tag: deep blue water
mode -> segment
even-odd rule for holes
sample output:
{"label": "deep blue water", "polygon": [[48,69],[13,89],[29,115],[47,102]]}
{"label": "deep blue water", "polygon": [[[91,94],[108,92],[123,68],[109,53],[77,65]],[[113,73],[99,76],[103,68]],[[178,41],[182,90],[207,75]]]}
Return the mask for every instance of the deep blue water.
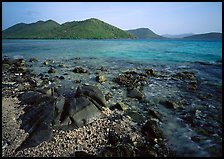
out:
{"label": "deep blue water", "polygon": [[49,59],[53,58],[57,60],[63,59],[67,59],[75,57],[92,57],[104,59],[123,59],[133,61],[137,61],[155,63],[174,63],[193,62],[197,61],[206,62],[212,62],[222,59],[222,41],[192,41],[170,40],[3,40],[2,45],[3,46],[2,50],[3,56],[6,55],[12,57],[21,57],[21,56],[25,58],[36,57],[41,60]]}

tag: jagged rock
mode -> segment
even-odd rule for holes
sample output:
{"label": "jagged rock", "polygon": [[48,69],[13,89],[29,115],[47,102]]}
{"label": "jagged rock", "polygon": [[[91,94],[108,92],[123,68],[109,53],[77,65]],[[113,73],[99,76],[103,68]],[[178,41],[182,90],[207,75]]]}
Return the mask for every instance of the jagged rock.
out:
{"label": "jagged rock", "polygon": [[73,72],[78,73],[87,73],[89,71],[81,67],[77,67],[73,69]]}
{"label": "jagged rock", "polygon": [[135,88],[139,86],[145,86],[143,85],[147,84],[146,76],[147,77],[145,74],[134,72],[136,71],[128,71],[126,72],[125,73],[125,74],[120,75],[112,80],[114,81],[112,82],[115,82],[119,84],[120,85],[125,86],[129,88]]}
{"label": "jagged rock", "polygon": [[157,138],[163,138],[163,136],[162,132],[159,128],[157,122],[153,120],[148,120],[143,126],[141,130],[141,132],[145,135],[147,140],[152,141],[150,142],[154,143],[154,139]]}
{"label": "jagged rock", "polygon": [[148,112],[148,114],[150,118],[154,118],[160,120],[161,122],[162,115],[158,112],[154,110],[149,109]]}
{"label": "jagged rock", "polygon": [[128,92],[127,96],[131,98],[135,98],[139,100],[143,99],[144,95],[144,94],[135,88],[133,89],[128,89]]}
{"label": "jagged rock", "polygon": [[29,62],[38,62],[38,59],[36,58],[30,58]]}
{"label": "jagged rock", "polygon": [[[84,86],[79,86],[77,89],[76,93],[76,97],[82,96],[86,96],[90,98],[91,102],[98,103],[101,107],[104,106],[106,107],[106,101],[104,96],[97,86],[83,85]],[[100,107],[99,109],[101,109]]]}
{"label": "jagged rock", "polygon": [[22,120],[21,128],[25,130],[25,131],[29,133],[29,136],[23,142],[16,150],[17,151],[30,147],[33,147],[38,145],[44,141],[50,140],[52,135],[52,131],[51,124],[53,117],[53,112],[54,114],[53,108],[53,98],[51,98],[52,100],[46,100],[40,101],[42,102],[37,105],[33,105],[31,106],[27,109],[25,109],[25,113],[19,118]]}
{"label": "jagged rock", "polygon": [[109,109],[113,110],[116,109],[123,111],[127,110],[128,109],[127,104],[126,106],[123,102],[119,102],[117,103]]}
{"label": "jagged rock", "polygon": [[[20,150],[29,147],[36,146],[42,142],[50,139],[52,134],[52,128],[56,129],[60,129],[67,130],[78,128],[88,124],[99,118],[103,117],[104,115],[101,111],[102,107],[106,106],[106,102],[104,96],[100,90],[95,86],[82,86],[78,87],[75,95],[67,97],[61,95],[57,97],[43,94],[39,92],[29,91],[22,94],[19,98],[22,103],[30,105],[24,108],[25,113],[19,118],[22,120],[21,128],[25,130],[29,133],[28,137],[17,150]],[[52,85],[47,88],[54,88],[54,85]]]}

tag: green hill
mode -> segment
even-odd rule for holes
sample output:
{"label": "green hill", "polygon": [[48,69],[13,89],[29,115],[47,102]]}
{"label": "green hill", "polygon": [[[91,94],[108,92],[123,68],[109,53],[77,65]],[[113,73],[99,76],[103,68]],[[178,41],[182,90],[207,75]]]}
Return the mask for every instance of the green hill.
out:
{"label": "green hill", "polygon": [[182,38],[184,39],[189,40],[222,40],[222,33],[212,32],[213,33],[199,34],[186,37]]}
{"label": "green hill", "polygon": [[45,21],[39,21],[35,23],[27,24],[22,23],[18,24],[15,25],[3,31],[3,38],[7,39],[11,38],[18,39],[24,39],[22,38],[29,39],[43,39],[54,38],[85,39],[123,39],[134,38],[132,35],[116,27],[94,18],[93,18],[82,21],[79,21],[67,22],[61,25],[56,22],[51,20]]}
{"label": "green hill", "polygon": [[135,36],[137,39],[166,39],[166,38],[156,34],[149,29],[147,28],[137,28],[139,29],[127,30],[127,32],[128,32]]}

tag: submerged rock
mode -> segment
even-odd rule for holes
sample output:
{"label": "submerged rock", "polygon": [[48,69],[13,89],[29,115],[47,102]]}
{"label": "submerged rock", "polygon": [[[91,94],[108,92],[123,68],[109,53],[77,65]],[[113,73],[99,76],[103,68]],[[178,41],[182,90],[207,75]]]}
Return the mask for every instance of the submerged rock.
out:
{"label": "submerged rock", "polygon": [[36,58],[30,58],[29,62],[38,62],[38,59]]}
{"label": "submerged rock", "polygon": [[57,71],[55,69],[51,68],[48,70],[48,73],[55,73]]}
{"label": "submerged rock", "polygon": [[120,85],[125,86],[131,88],[135,88],[139,86],[145,86],[143,85],[147,84],[147,78],[146,80],[147,75],[140,73],[138,73],[134,71],[128,71],[126,72],[125,73],[125,74],[120,75],[112,80],[114,81],[112,82],[115,82],[119,84]]}
{"label": "submerged rock", "polygon": [[81,67],[77,67],[73,69],[73,72],[78,73],[87,73],[89,71]]}
{"label": "submerged rock", "polygon": [[161,103],[168,108],[176,109],[182,106],[179,105],[179,104],[173,101],[169,100],[167,100],[159,102]]}
{"label": "submerged rock", "polygon": [[105,76],[101,74],[100,74],[96,76],[96,81],[100,83],[106,82],[107,80]]}
{"label": "submerged rock", "polygon": [[157,139],[159,138],[163,138],[163,136],[162,132],[159,128],[157,122],[153,120],[148,120],[143,126],[141,130],[141,132],[145,135],[147,140],[152,141],[150,142],[155,143],[154,139],[157,138]]}

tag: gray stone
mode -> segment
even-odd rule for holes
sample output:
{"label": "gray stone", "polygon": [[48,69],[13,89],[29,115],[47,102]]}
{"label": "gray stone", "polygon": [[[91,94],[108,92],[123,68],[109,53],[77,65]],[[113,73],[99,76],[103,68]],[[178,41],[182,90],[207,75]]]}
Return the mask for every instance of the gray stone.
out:
{"label": "gray stone", "polygon": [[131,98],[134,98],[139,99],[139,100],[144,98],[144,94],[135,88],[134,89],[128,90],[128,95],[127,96]]}

